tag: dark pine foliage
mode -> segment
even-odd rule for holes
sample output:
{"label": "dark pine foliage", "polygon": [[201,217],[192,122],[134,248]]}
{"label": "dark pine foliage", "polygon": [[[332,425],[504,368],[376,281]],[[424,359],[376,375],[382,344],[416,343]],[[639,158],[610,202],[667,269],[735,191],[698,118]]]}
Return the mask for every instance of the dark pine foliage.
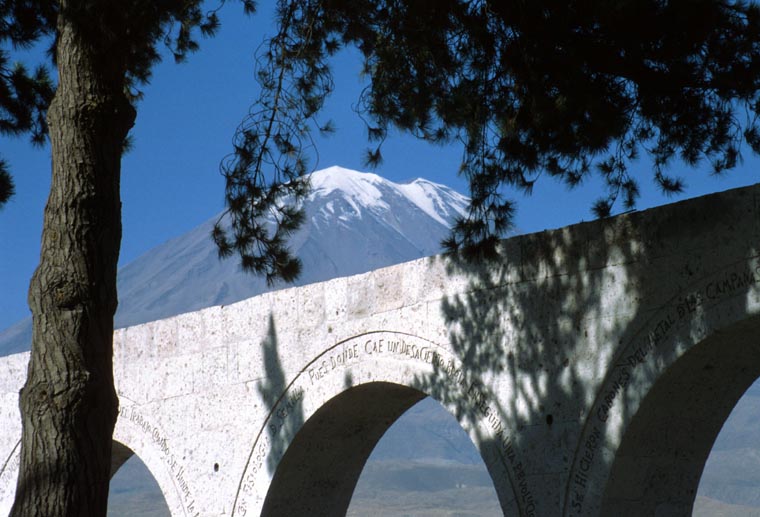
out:
{"label": "dark pine foliage", "polygon": [[[296,279],[301,269],[300,260],[292,255],[287,246],[287,239],[300,225],[303,219],[302,201],[310,189],[305,175],[309,172],[307,155],[313,144],[310,137],[310,125],[334,85],[324,58],[339,47],[312,35],[329,33],[331,29],[321,24],[328,20],[320,16],[319,1],[278,2],[279,32],[259,49],[257,76],[263,94],[240,125],[234,140],[234,151],[222,164],[221,169],[226,181],[225,193],[229,226],[223,224],[224,217],[217,222],[212,233],[221,257],[237,254],[244,270],[263,275],[270,286],[277,278],[289,282]],[[320,131],[331,132],[330,123],[316,125]]]}
{"label": "dark pine foliage", "polygon": [[[52,84],[45,67],[38,67],[31,74],[23,64],[10,65],[8,53],[3,50],[3,46],[9,44],[14,47],[26,47],[32,44],[42,36],[51,33],[54,13],[51,3],[43,2],[41,6],[33,6],[27,2],[17,2],[5,1],[0,3],[0,136],[17,136],[28,133],[35,144],[43,144],[46,131],[45,114],[53,93]],[[14,186],[7,162],[0,158],[0,206],[4,205],[14,193]]]}
{"label": "dark pine foliage", "polygon": [[637,202],[640,178],[634,177],[629,166],[643,153],[653,160],[652,179],[668,194],[682,191],[685,181],[668,173],[668,166],[678,159],[692,166],[706,161],[717,174],[736,166],[745,142],[753,152],[759,152],[760,8],[751,2],[716,0],[278,0],[279,31],[260,58],[262,96],[238,132],[233,157],[222,167],[228,181],[227,200],[232,222],[230,231],[218,226],[214,235],[223,255],[238,251],[249,269],[287,278],[297,269],[282,240],[299,224],[298,212],[282,203],[287,198],[296,203],[309,191],[302,178],[306,171],[303,140],[332,87],[329,56],[345,45],[355,45],[364,55],[364,72],[371,82],[358,103],[373,147],[366,154],[370,166],[382,159],[380,144],[392,126],[434,143],[462,142],[464,150],[460,172],[469,180],[471,200],[469,216],[458,221],[445,245],[449,249],[485,250],[511,227],[515,204],[503,196],[510,188],[529,193],[542,174],[575,187],[593,173],[603,177],[607,189],[592,208],[598,216],[608,216],[618,200],[628,210]]}

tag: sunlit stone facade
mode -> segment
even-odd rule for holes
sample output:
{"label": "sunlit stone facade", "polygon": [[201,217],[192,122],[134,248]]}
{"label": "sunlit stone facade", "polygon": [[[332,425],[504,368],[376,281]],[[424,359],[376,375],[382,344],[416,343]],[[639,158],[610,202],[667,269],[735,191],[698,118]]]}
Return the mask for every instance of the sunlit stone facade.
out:
{"label": "sunlit stone facade", "polygon": [[[743,391],[760,375],[760,187],[748,187],[623,216],[505,240],[496,261],[466,267],[439,256],[355,276],[267,294],[229,306],[215,307],[115,332],[115,373],[121,407],[115,433],[114,469],[135,452],[153,473],[174,516],[343,515],[370,450],[399,415],[427,394],[435,398],[456,417],[481,452],[506,515],[541,516],[631,515],[690,515],[702,468],[719,429]],[[15,488],[20,430],[17,397],[26,372],[26,354],[0,358],[0,514],[8,512]]]}

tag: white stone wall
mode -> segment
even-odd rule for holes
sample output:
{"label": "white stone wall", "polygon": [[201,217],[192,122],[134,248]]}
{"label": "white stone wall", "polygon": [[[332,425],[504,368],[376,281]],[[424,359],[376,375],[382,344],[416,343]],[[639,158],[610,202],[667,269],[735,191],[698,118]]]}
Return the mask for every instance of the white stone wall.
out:
{"label": "white stone wall", "polygon": [[[438,256],[355,276],[259,296],[230,306],[211,308],[115,332],[115,375],[122,406],[114,438],[134,451],[153,473],[174,516],[260,515],[277,465],[303,423],[335,397],[358,386],[382,382],[407,386],[435,397],[456,415],[484,456],[506,514],[527,516],[598,515],[606,507],[620,514],[689,513],[693,472],[699,472],[717,431],[695,437],[666,431],[687,421],[721,420],[708,404],[701,414],[658,413],[652,400],[679,400],[695,389],[691,377],[674,366],[708,361],[701,383],[750,383],[760,372],[760,358],[749,357],[739,366],[719,350],[727,341],[738,343],[760,330],[760,270],[756,186],[611,219],[505,240],[499,262],[462,271]],[[14,488],[20,431],[16,399],[25,374],[26,354],[0,358],[0,514],[8,512]],[[663,443],[683,457],[661,465],[648,460],[643,438],[648,422],[663,427]],[[710,403],[732,406],[742,391],[737,388]],[[367,399],[362,403],[383,405],[388,401]],[[619,466],[628,460],[640,470]]]}

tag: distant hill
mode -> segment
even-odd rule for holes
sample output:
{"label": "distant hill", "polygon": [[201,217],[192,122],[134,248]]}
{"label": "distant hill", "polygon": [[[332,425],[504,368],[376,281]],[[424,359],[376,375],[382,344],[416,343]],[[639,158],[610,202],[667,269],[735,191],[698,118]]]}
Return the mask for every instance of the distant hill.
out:
{"label": "distant hill", "polygon": [[370,461],[363,471],[347,513],[348,517],[392,517],[403,516],[426,517],[495,517],[502,514],[491,480],[484,466],[454,463],[431,463],[396,460]]}
{"label": "distant hill", "polygon": [[756,382],[745,394],[734,409],[730,417],[725,423],[709,457],[700,482],[699,495],[727,503],[753,508],[753,515],[760,515],[760,388]]}
{"label": "distant hill", "polygon": [[737,505],[727,503],[717,500],[698,495],[694,506],[693,517],[760,517],[760,508]]}

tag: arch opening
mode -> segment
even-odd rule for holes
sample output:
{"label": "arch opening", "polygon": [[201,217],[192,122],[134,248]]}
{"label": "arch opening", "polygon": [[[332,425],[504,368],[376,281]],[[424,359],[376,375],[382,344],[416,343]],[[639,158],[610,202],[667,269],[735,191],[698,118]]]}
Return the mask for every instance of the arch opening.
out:
{"label": "arch opening", "polygon": [[491,474],[471,438],[452,414],[433,398],[427,397],[410,408],[385,433],[371,454],[361,474],[346,517],[358,517],[368,515],[438,514],[455,515],[501,515],[502,511]]}
{"label": "arch opening", "polygon": [[400,415],[425,396],[422,392],[405,386],[382,382],[374,382],[350,388],[328,401],[307,420],[291,442],[278,465],[266,496],[262,512],[262,517],[329,515],[345,515],[358,479],[368,457],[384,433]]}
{"label": "arch opening", "polygon": [[616,453],[604,491],[601,508],[601,515],[691,515],[705,463],[720,431],[739,399],[760,375],[760,345],[757,338],[760,325],[758,318],[751,318],[712,335],[694,346],[681,356],[656,380],[628,424]]}
{"label": "arch opening", "polygon": [[[304,424],[295,436],[277,466],[264,502],[262,516],[346,515],[359,479],[371,454],[388,429],[408,410],[426,398],[426,394],[411,387],[388,382],[371,382],[349,388],[320,407]],[[494,505],[499,505],[495,491],[491,483]],[[439,412],[446,412],[436,401]],[[447,412],[449,418],[459,425]],[[428,474],[436,469],[428,469]]]}
{"label": "arch opening", "polygon": [[170,517],[171,513],[166,500],[156,480],[148,468],[134,451],[120,442],[114,440],[112,444],[111,465],[111,478],[109,490],[108,507],[107,516],[112,517],[124,517],[136,515],[155,517]]}
{"label": "arch opening", "polygon": [[760,378],[744,394],[732,411],[720,432],[707,459],[700,481],[693,512],[693,516],[710,517],[716,515],[734,515],[747,514],[760,515],[760,493],[757,489],[760,485],[760,443],[758,439],[760,428]]}

